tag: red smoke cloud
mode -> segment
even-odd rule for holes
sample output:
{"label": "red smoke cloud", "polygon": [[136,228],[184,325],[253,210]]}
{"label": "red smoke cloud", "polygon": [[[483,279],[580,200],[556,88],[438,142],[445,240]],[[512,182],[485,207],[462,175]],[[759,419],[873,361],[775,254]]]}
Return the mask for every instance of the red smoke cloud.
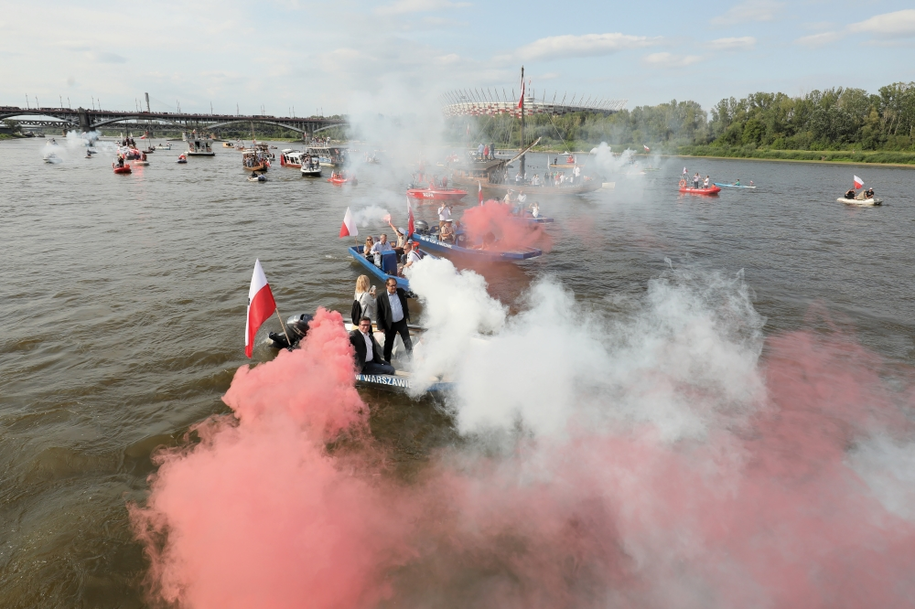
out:
{"label": "red smoke cloud", "polygon": [[[707,438],[664,441],[654,425],[600,424],[573,414],[567,437],[532,438],[524,434],[505,452],[483,457],[466,447],[435,454],[421,478],[408,486],[375,469],[378,448],[367,434],[367,411],[352,386],[353,364],[340,314],[321,311],[301,351],[281,352],[275,361],[239,371],[226,398],[239,420],[217,419],[199,426],[200,445],[163,454],[146,509],[133,508],[135,526],[151,557],[150,578],[158,595],[185,607],[457,607],[915,607],[915,524],[887,510],[848,462],[854,447],[881,433],[911,444],[915,438],[900,408],[912,408],[912,393],[888,393],[879,374],[880,359],[848,340],[799,331],[770,339],[765,373],[767,398],[738,424],[706,413]],[[326,443],[349,437],[353,450],[330,452]]]}
{"label": "red smoke cloud", "polygon": [[461,219],[461,223],[471,243],[488,242],[494,237],[495,241],[490,248],[500,251],[509,251],[533,246],[547,252],[552,248],[552,238],[543,230],[543,225],[526,222],[512,215],[512,206],[494,200],[490,200],[481,205],[466,209]]}

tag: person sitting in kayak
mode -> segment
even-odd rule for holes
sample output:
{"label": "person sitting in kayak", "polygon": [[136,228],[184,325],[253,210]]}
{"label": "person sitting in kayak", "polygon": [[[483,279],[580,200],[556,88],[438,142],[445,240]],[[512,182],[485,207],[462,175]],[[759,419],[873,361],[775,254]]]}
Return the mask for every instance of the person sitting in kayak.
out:
{"label": "person sitting in kayak", "polygon": [[738,178],[735,183],[735,186],[741,186],[741,183],[739,178]]}

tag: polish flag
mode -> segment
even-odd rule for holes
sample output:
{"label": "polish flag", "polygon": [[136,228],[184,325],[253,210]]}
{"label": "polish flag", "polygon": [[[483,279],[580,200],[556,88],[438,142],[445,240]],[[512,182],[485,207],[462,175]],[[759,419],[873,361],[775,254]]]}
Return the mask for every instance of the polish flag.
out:
{"label": "polish flag", "polygon": [[483,205],[483,196],[482,191],[481,182],[478,182],[478,201],[479,205]]}
{"label": "polish flag", "polygon": [[415,227],[414,217],[410,200],[407,197],[408,211],[408,216],[407,237],[408,239],[412,237]]}
{"label": "polish flag", "polygon": [[518,109],[522,109],[525,92],[525,84],[523,78],[521,80],[521,93],[517,107]]}
{"label": "polish flag", "polygon": [[649,152],[650,150],[650,148],[648,146],[643,144],[643,147],[646,152]]}
{"label": "polish flag", "polygon": [[245,342],[245,353],[248,358],[252,357],[255,336],[259,328],[273,313],[276,309],[275,301],[258,258],[255,263],[254,271],[249,291],[246,325]]}
{"label": "polish flag", "polygon": [[864,183],[862,179],[855,175],[854,176],[854,187],[855,189],[859,189],[863,187]]}
{"label": "polish flag", "polygon": [[350,210],[348,206],[345,214],[339,235],[339,237],[354,236],[358,236],[358,229]]}

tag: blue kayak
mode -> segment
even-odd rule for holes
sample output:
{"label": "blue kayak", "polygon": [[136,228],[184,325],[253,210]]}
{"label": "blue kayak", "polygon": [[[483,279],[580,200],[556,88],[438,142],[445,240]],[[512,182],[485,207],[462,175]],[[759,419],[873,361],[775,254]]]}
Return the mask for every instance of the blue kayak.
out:
{"label": "blue kayak", "polygon": [[717,186],[721,188],[728,188],[751,189],[756,189],[756,185],[750,185],[752,186],[738,184],[724,183],[713,183]]}

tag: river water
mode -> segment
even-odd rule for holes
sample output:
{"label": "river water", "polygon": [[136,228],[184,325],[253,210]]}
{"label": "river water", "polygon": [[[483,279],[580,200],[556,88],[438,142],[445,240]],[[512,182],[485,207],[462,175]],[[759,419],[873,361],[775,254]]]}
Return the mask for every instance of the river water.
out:
{"label": "river water", "polygon": [[[245,182],[238,152],[219,148],[215,158],[191,158],[186,166],[174,163],[182,145],[150,155],[151,164],[128,176],[112,175],[110,151],[85,160],[80,149],[61,146],[62,164],[43,164],[44,141],[0,142],[0,239],[4,245],[0,303],[0,605],[7,607],[148,607],[143,583],[150,565],[133,534],[126,505],[146,500],[156,447],[177,445],[193,424],[231,411],[221,401],[244,357],[243,336],[246,297],[255,258],[260,258],[283,316],[324,307],[348,312],[359,268],[350,261],[338,233],[345,209],[384,208],[405,225],[402,189],[410,174],[392,162],[360,169],[358,187],[340,188],[275,165],[264,184]],[[472,267],[487,279],[489,294],[515,313],[524,309],[527,290],[540,279],[551,277],[583,309],[610,323],[640,314],[652,281],[687,275],[706,287],[716,277],[743,284],[767,338],[798,331],[838,332],[876,358],[905,394],[915,361],[915,246],[915,173],[909,169],[728,160],[662,159],[659,171],[643,174],[621,166],[609,178],[616,186],[569,200],[541,200],[541,212],[557,220],[548,230],[555,243],[547,255],[522,263]],[[455,423],[438,403],[382,393],[362,392],[373,413],[372,432],[391,449],[406,480],[422,470],[431,450],[464,441]],[[726,190],[717,197],[679,196],[675,187],[685,160],[690,173],[711,174],[713,181],[753,180],[758,190]],[[860,208],[836,203],[857,173],[887,202],[882,208]],[[376,234],[385,228],[375,211],[362,229]],[[529,172],[542,172],[547,157],[535,154],[528,162]],[[274,356],[262,343],[255,351],[255,362]],[[422,206],[416,214],[430,221],[436,217],[431,206]],[[416,599],[399,587],[389,598]]]}

